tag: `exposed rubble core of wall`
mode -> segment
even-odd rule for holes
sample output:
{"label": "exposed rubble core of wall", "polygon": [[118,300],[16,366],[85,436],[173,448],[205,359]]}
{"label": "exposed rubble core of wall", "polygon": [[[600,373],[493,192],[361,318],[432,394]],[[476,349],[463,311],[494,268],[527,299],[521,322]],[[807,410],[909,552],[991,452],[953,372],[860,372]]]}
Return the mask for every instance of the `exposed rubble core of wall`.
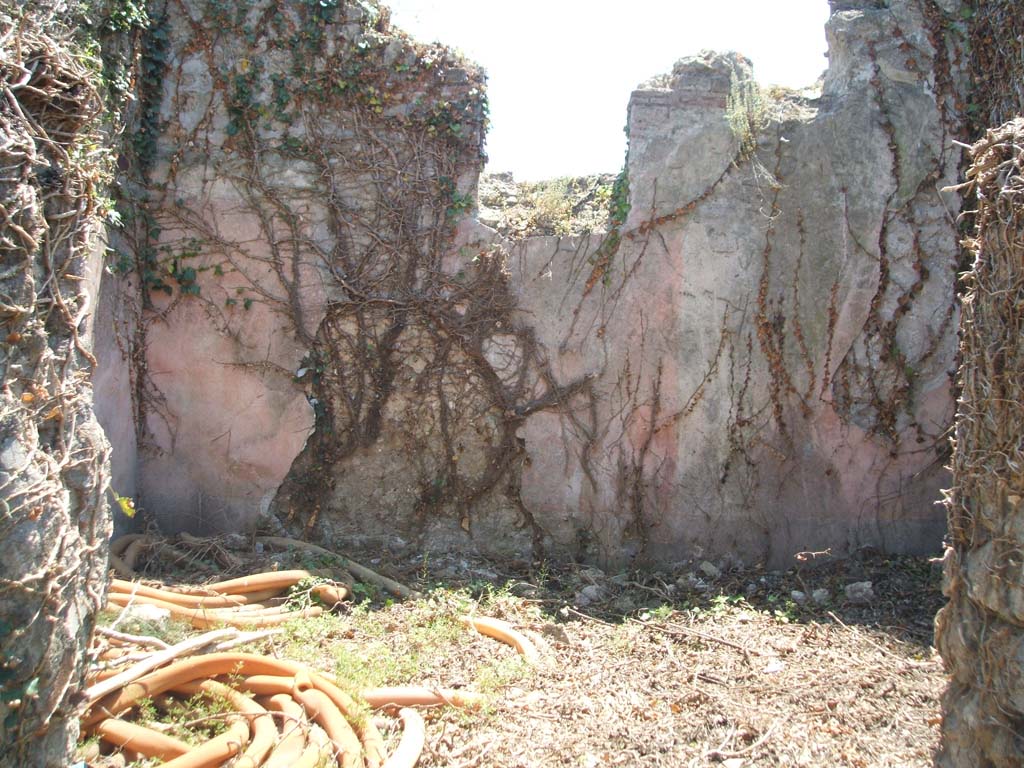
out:
{"label": "exposed rubble core of wall", "polygon": [[482,74],[441,48],[419,46],[388,26],[386,14],[370,2],[260,0],[240,7],[217,0],[167,0],[154,36],[159,83],[144,128],[149,200],[126,229],[126,265],[143,294],[129,371],[139,432],[138,497],[167,530],[245,529],[276,518],[294,531],[331,540],[360,535],[399,545],[621,562],[670,561],[695,556],[788,562],[795,552],[828,549],[839,556],[867,544],[898,552],[934,549],[943,525],[934,503],[943,485],[955,342],[958,196],[940,190],[956,181],[965,24],[959,1],[835,2],[828,28],[830,63],[821,94],[761,92],[742,56],[706,54],[688,58],[632,95],[627,165],[609,193],[609,232],[509,241],[471,218],[485,122]]}
{"label": "exposed rubble core of wall", "polygon": [[954,483],[948,497],[950,548],[946,552],[944,589],[950,601],[936,619],[937,644],[953,680],[943,698],[943,746],[937,764],[943,766],[1008,768],[1019,764],[1024,750],[1024,702],[1020,701],[1024,660],[1020,651],[1024,637],[1024,585],[1020,560],[1024,534],[1021,524],[1022,470],[1021,361],[1023,350],[1020,308],[1024,299],[1024,121],[1021,117],[991,132],[972,149],[974,163],[968,175],[975,186],[979,205],[974,236],[969,244],[976,260],[967,276],[961,327],[963,361],[959,375],[960,393],[952,466]]}
{"label": "exposed rubble core of wall", "polygon": [[[1024,24],[1024,12],[1011,0],[972,3],[969,65],[972,83],[966,106],[971,135],[979,138],[971,152],[973,162],[963,191],[975,213],[965,220],[973,226],[965,245],[974,261],[964,279],[959,402],[952,462],[953,484],[947,499],[950,546],[945,555],[945,591],[950,601],[936,619],[936,642],[952,680],[943,697],[942,747],[936,763],[947,768],[983,765],[997,767],[1017,765],[1024,750],[1024,702],[1020,701],[1021,649],[1024,632],[1020,554],[1022,539],[1020,524],[1021,475],[1020,373],[1014,366],[1021,356],[1020,309],[1024,284],[1021,266],[1024,244],[1024,126]],[[1018,116],[995,130],[984,130]]]}
{"label": "exposed rubble core of wall", "polygon": [[4,549],[0,564],[0,767],[68,766],[78,730],[75,695],[84,679],[85,655],[95,615],[103,599],[109,519],[106,499],[109,446],[93,414],[90,378],[95,361],[89,349],[96,272],[102,251],[94,241],[103,219],[102,196],[109,160],[100,131],[103,106],[98,64],[67,26],[62,2],[36,4],[31,15],[0,2],[0,169],[0,379],[0,540]]}
{"label": "exposed rubble core of wall", "polygon": [[970,23],[969,57],[972,85],[970,95],[962,106],[968,117],[975,138],[980,138],[986,129],[1000,125],[1024,113],[1024,16],[1021,12],[1020,3],[1015,0],[973,0],[961,14]]}
{"label": "exposed rubble core of wall", "polygon": [[521,239],[528,236],[545,235],[571,236],[608,229],[610,206],[615,179],[614,174],[602,174],[584,177],[563,177],[537,182],[516,182],[511,173],[482,174],[479,181],[476,218],[508,239]]}

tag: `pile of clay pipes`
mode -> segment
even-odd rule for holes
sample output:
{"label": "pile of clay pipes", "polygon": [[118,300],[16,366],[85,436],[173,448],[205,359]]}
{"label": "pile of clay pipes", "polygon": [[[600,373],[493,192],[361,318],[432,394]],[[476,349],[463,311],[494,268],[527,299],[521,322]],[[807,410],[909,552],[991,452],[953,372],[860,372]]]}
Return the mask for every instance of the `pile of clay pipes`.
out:
{"label": "pile of clay pipes", "polygon": [[[475,709],[483,703],[483,696],[459,690],[404,686],[363,690],[355,700],[344,692],[332,677],[298,663],[249,653],[229,652],[229,648],[267,636],[268,631],[241,633],[236,629],[218,629],[169,647],[158,639],[99,629],[109,644],[89,679],[82,730],[123,751],[129,759],[158,758],[172,768],[212,768],[230,760],[231,767],[312,768],[332,759],[341,768],[410,768],[417,763],[425,741],[424,721],[413,707],[447,705]],[[266,572],[196,588],[149,587],[114,578],[108,598],[111,608],[144,603],[161,608],[201,629],[215,625],[260,628],[324,611],[319,605],[292,611],[283,603],[268,603],[311,575],[305,570]],[[201,692],[222,699],[232,708],[227,730],[198,747],[190,745],[153,726],[141,725],[125,718],[143,700],[158,702],[169,696],[193,696]],[[537,660],[537,651],[529,640],[504,621],[465,615],[461,620],[475,630],[513,646],[529,664]],[[367,707],[399,715],[404,729],[399,744],[386,759],[384,739],[373,719],[362,715]],[[330,607],[342,602],[348,591],[342,584],[320,583],[310,590]],[[152,650],[130,652],[146,646]]]}
{"label": "pile of clay pipes", "polygon": [[[163,609],[177,618],[189,621],[196,628],[208,628],[220,625],[247,627],[270,626],[297,618],[318,616],[324,612],[322,607],[315,605],[292,611],[284,594],[302,581],[311,579],[312,575],[306,570],[289,570],[265,572],[213,584],[198,588],[182,588],[152,587],[115,578],[111,582],[108,598],[108,608],[135,605],[148,605]],[[310,592],[330,608],[342,602],[349,592],[344,585],[323,582],[311,586]]]}
{"label": "pile of clay pipes", "polygon": [[[328,677],[298,663],[250,653],[214,652],[176,660],[126,683],[98,680],[86,691],[89,708],[81,721],[83,734],[94,735],[125,752],[128,759],[157,758],[174,768],[212,768],[232,759],[232,767],[313,768],[333,758],[341,768],[411,768],[419,758],[425,739],[424,721],[412,706],[446,704],[469,708],[479,707],[483,699],[477,694],[452,690],[434,690],[413,686],[364,690],[359,698],[372,708],[399,712],[405,730],[395,751],[385,761],[383,737],[373,719],[363,715],[363,708]],[[162,702],[167,695],[193,696],[202,692],[223,700],[235,711],[227,717],[228,729],[200,746],[189,745],[155,727],[132,722],[124,717],[143,700]],[[181,649],[174,645],[162,654]],[[214,638],[203,636],[207,645]]]}

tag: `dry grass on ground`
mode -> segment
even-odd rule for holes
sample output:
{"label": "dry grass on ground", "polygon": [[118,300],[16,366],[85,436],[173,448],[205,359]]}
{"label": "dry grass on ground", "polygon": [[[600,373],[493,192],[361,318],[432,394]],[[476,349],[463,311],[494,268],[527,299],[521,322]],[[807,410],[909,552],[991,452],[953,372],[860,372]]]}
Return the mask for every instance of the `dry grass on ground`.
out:
{"label": "dry grass on ground", "polygon": [[[454,559],[374,565],[427,592],[424,599],[395,604],[376,595],[347,613],[291,623],[262,650],[332,671],[353,691],[372,685],[418,683],[488,692],[490,707],[476,714],[444,708],[427,713],[428,744],[420,766],[714,766],[928,766],[937,743],[938,697],[944,682],[941,664],[931,648],[931,619],[941,602],[937,567],[924,559],[877,557],[778,574],[750,570],[708,575],[685,567],[674,573],[609,575],[588,568],[531,569]],[[466,612],[506,619],[531,636],[541,652],[540,662],[531,668],[510,648],[466,629],[456,619]],[[876,597],[868,604],[853,605],[843,596],[846,583],[872,580]],[[821,588],[829,591],[829,602],[793,601],[793,589],[809,594]]]}

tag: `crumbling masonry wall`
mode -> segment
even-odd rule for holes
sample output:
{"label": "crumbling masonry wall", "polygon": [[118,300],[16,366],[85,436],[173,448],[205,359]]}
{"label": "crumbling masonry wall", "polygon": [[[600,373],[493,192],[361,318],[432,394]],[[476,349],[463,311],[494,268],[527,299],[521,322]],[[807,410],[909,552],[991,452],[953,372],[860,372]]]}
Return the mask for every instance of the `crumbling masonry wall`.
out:
{"label": "crumbling masonry wall", "polygon": [[960,389],[952,466],[954,482],[948,497],[950,548],[946,550],[944,590],[950,600],[937,617],[936,640],[952,680],[943,697],[942,749],[937,764],[943,766],[988,766],[1000,768],[1019,765],[1024,749],[1024,705],[1021,683],[1024,673],[1024,580],[1021,564],[1024,529],[1021,525],[1021,502],[1024,497],[1024,427],[1020,362],[1024,351],[1021,307],[1024,302],[1024,119],[1019,118],[987,134],[972,150],[973,164],[968,175],[977,193],[976,231],[969,243],[975,260],[964,280],[966,286],[961,323]]}
{"label": "crumbling masonry wall", "polygon": [[830,550],[839,556],[867,544],[893,551],[935,551],[944,527],[934,504],[945,481],[946,431],[952,417],[951,375],[955,349],[956,194],[942,190],[957,179],[957,104],[963,93],[957,4],[894,2],[881,9],[874,3],[837,3],[827,28],[831,56],[821,96],[758,94],[742,57],[707,54],[680,61],[673,72],[636,91],[630,101],[628,175],[631,207],[616,251],[591,241],[529,240],[514,250],[511,268],[521,308],[556,376],[589,378],[592,384],[557,413],[537,414],[523,425],[527,462],[521,483],[523,503],[563,547],[579,541],[610,562],[632,556],[661,562],[696,555],[787,563],[796,552]]}
{"label": "crumbling masonry wall", "polygon": [[102,252],[96,241],[104,212],[100,204],[109,160],[99,128],[102,109],[97,63],[73,36],[61,3],[41,3],[27,16],[0,2],[0,246],[0,651],[0,766],[26,768],[69,764],[78,732],[76,697],[84,680],[86,652],[94,620],[104,597],[109,516],[106,498],[109,446],[93,413],[90,378],[95,362],[90,350],[96,274]]}
{"label": "crumbling masonry wall", "polygon": [[1024,703],[1021,698],[1024,615],[1020,555],[1024,540],[1020,524],[1021,472],[1020,373],[1016,367],[1021,355],[1022,258],[1024,254],[1024,161],[1021,149],[1024,134],[1024,11],[1011,0],[972,3],[970,58],[972,86],[968,102],[971,136],[981,136],[970,153],[973,161],[963,192],[974,218],[967,218],[967,250],[973,261],[964,279],[959,401],[952,463],[953,483],[948,495],[949,543],[944,562],[944,590],[950,600],[936,619],[936,641],[951,679],[943,698],[942,746],[936,764],[950,767],[1018,765],[1024,750]]}
{"label": "crumbling masonry wall", "polygon": [[485,124],[482,74],[442,49],[419,46],[388,26],[386,13],[369,3],[262,0],[241,7],[215,0],[167,0],[151,46],[161,78],[142,132],[152,137],[144,186],[149,197],[125,230],[126,273],[141,282],[142,300],[130,365],[139,451],[139,503],[168,530],[240,529],[278,521],[300,535],[521,556],[573,557],[610,563],[671,561],[693,556],[786,562],[798,551],[831,549],[837,556],[867,544],[898,552],[935,549],[944,525],[934,502],[943,484],[955,343],[956,194],[941,191],[956,180],[965,76],[962,70],[963,6],[957,1],[835,2],[828,26],[830,65],[820,95],[760,92],[743,57],[701,54],[634,92],[629,108],[629,153],[611,233],[507,242],[470,216]]}
{"label": "crumbling masonry wall", "polygon": [[296,531],[329,535],[332,518],[372,527],[363,509],[378,504],[394,516],[388,529],[400,530],[411,524],[387,498],[398,494],[426,505],[469,505],[505,479],[516,441],[504,417],[510,395],[484,354],[509,305],[501,255],[457,253],[451,243],[457,220],[466,216],[481,157],[485,108],[482,73],[441,47],[418,45],[389,28],[386,12],[367,2],[259,2],[240,6],[203,0],[171,2],[152,10],[161,79],[140,131],[151,136],[149,163],[140,182],[149,200],[133,213],[121,239],[126,277],[142,284],[141,312],[134,326],[144,337],[141,358],[132,361],[139,454],[139,503],[168,530],[246,528],[271,506]]}

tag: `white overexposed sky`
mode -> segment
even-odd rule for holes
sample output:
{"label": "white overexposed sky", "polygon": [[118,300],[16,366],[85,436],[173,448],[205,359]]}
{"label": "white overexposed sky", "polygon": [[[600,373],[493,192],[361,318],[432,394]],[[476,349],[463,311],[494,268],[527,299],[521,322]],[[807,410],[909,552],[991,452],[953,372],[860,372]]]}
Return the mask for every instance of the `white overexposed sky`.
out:
{"label": "white overexposed sky", "polygon": [[756,78],[763,83],[800,87],[811,85],[826,68],[824,26],[828,13],[828,0],[629,0],[613,3],[596,0],[381,0],[392,9],[392,21],[423,42],[439,41],[461,51],[487,70],[491,120],[487,143],[488,172],[512,170],[519,181],[619,170],[625,151],[624,125],[629,94],[640,82],[670,70],[676,60],[704,49],[739,51],[753,61]]}

